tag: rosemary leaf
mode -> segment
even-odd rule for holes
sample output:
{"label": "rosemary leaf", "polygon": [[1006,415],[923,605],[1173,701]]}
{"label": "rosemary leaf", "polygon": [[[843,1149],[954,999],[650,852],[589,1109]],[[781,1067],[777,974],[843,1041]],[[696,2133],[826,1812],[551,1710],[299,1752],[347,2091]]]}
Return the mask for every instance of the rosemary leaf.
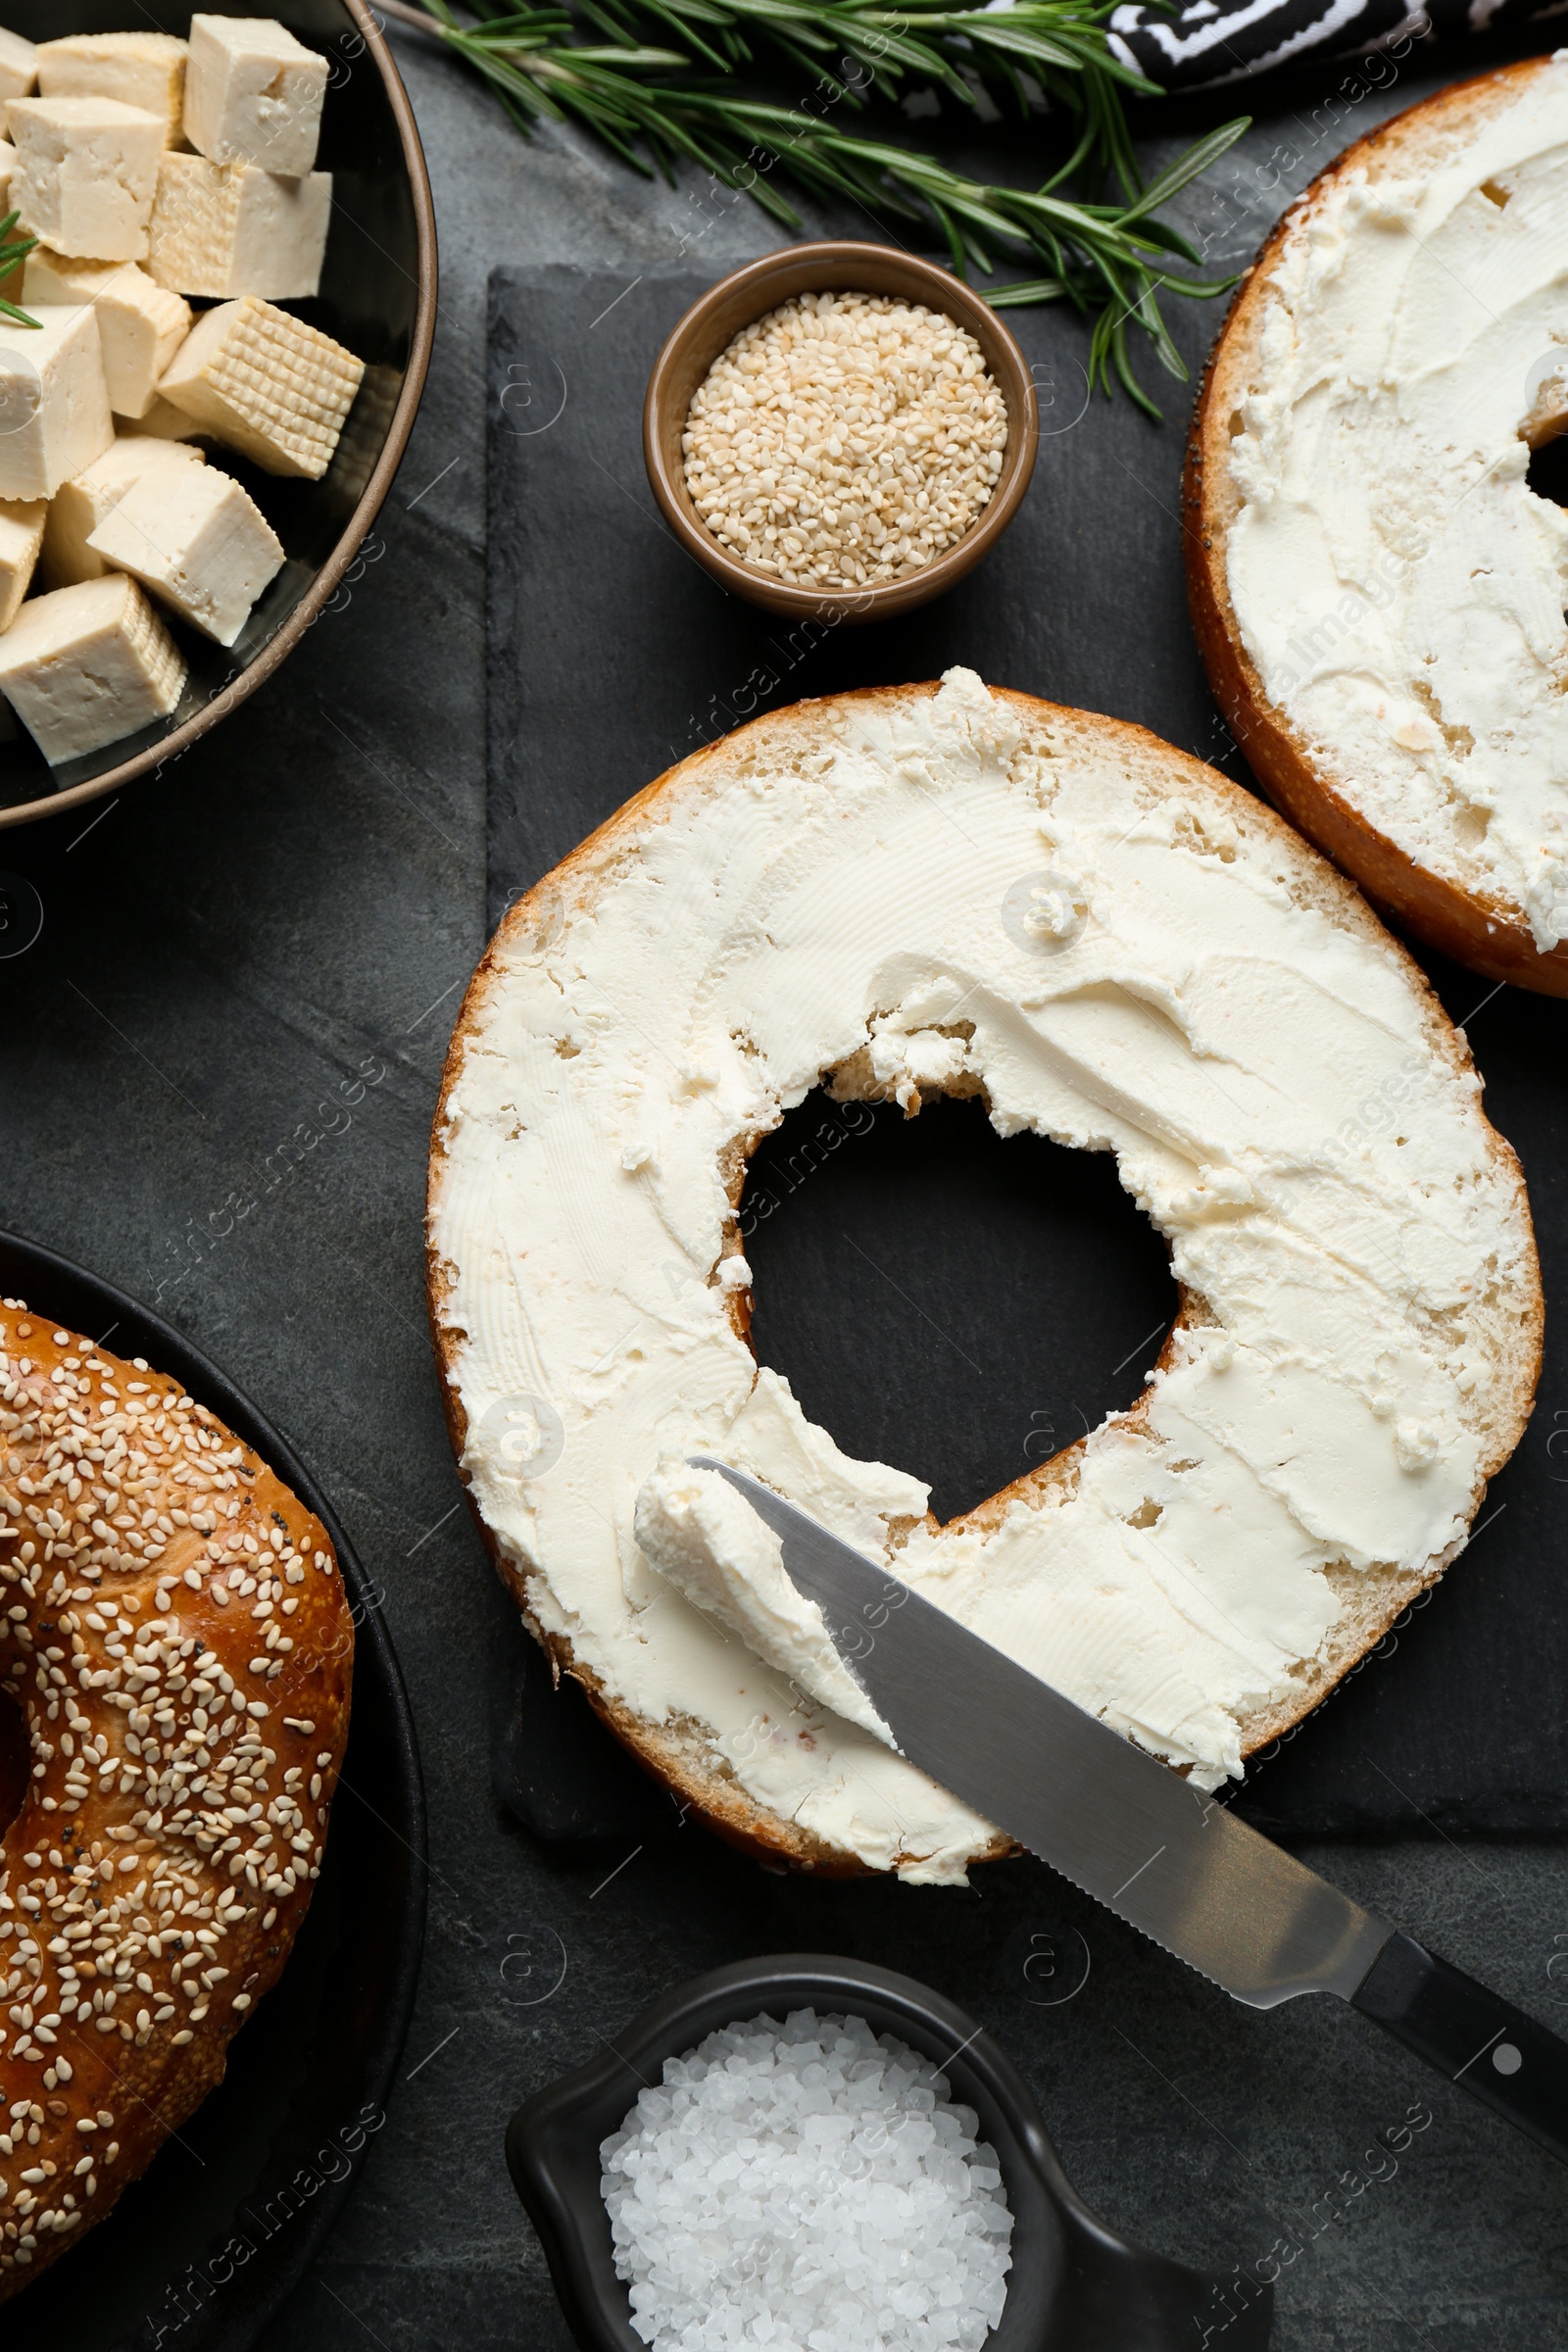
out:
{"label": "rosemary leaf", "polygon": [[[858,206],[882,227],[891,220],[941,240],[957,274],[992,273],[1000,261],[1033,272],[986,293],[997,308],[1064,300],[1093,318],[1089,377],[1108,394],[1118,382],[1148,415],[1160,413],[1133,370],[1128,327],[1136,325],[1166,371],[1185,381],[1188,372],[1158,308],[1162,293],[1208,300],[1235,281],[1183,275],[1172,263],[1200,264],[1192,243],[1153,214],[1219,159],[1250,124],[1244,117],[1207,133],[1146,187],[1135,158],[1121,92],[1151,87],[1112,55],[1103,30],[1111,0],[1016,0],[1008,9],[953,9],[936,0],[907,0],[896,11],[875,0],[588,0],[515,8],[497,0],[468,0],[461,23],[450,0],[428,0],[427,10],[384,0],[393,16],[431,30],[491,82],[524,133],[539,117],[577,120],[646,176],[691,162],[723,186],[746,193],[785,228],[801,221],[774,175],[819,199]],[[935,86],[972,110],[990,78],[1026,110],[1033,98],[1020,74],[1074,120],[1077,134],[1065,164],[1033,191],[974,180],[915,148],[865,135],[859,125],[869,98],[896,99],[907,78]],[[735,76],[763,47],[815,76],[816,112],[753,96]],[[1120,189],[1117,202],[1066,194],[1069,184],[1105,185]],[[583,42],[585,26],[608,39]]]}

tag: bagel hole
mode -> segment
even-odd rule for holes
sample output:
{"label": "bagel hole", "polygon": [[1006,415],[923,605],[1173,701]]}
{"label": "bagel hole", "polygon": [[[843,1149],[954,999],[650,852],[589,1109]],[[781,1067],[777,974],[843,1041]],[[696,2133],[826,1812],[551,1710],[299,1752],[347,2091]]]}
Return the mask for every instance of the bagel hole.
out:
{"label": "bagel hole", "polygon": [[1532,450],[1527,468],[1527,486],[1537,495],[1561,507],[1568,507],[1568,435],[1562,428],[1568,421],[1566,416],[1550,436]]}
{"label": "bagel hole", "polygon": [[1071,1150],[1031,1134],[1000,1138],[980,1100],[936,1097],[910,1121],[895,1105],[836,1101],[816,1091],[753,1154],[738,1214],[753,1279],[752,1340],[760,1361],[785,1376],[804,1411],[854,1457],[885,1461],[930,1482],[932,1510],[943,1522],[971,1509],[1137,1399],[1178,1309],[1165,1245],[1120,1185],[1113,1156]]}

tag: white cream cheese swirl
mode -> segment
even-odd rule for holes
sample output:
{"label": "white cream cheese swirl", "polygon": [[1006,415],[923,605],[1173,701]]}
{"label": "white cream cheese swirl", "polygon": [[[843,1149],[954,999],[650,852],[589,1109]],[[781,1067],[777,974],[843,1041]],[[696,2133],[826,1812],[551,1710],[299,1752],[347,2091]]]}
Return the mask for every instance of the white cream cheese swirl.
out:
{"label": "white cream cheese swirl", "polygon": [[1568,934],[1568,514],[1527,486],[1526,420],[1562,409],[1568,338],[1568,58],[1559,54],[1511,102],[1477,111],[1466,135],[1434,137],[1432,169],[1417,178],[1354,170],[1331,181],[1285,239],[1272,270],[1254,391],[1231,419],[1230,467],[1242,504],[1226,538],[1227,583],[1242,637],[1270,700],[1310,747],[1317,769],[1368,821],[1419,864],[1488,902],[1522,911],[1542,953]]}
{"label": "white cream cheese swirl", "polygon": [[893,1735],[837,1652],[819,1605],[800,1593],[785,1569],[780,1539],[719,1474],[677,1461],[657,1470],[639,1491],[633,1529],[644,1557],[698,1609],[730,1629],[754,1653],[791,1681],[807,1707],[814,1703],[893,1745]]}
{"label": "white cream cheese swirl", "polygon": [[[677,1474],[684,1456],[712,1452],[763,1479],[1111,1724],[1212,1784],[1239,1768],[1243,1723],[1289,1699],[1367,1573],[1438,1563],[1460,1544],[1476,1501],[1494,1396],[1513,1380],[1508,1298],[1533,1297],[1534,1250],[1516,1175],[1480,1111],[1479,1084],[1400,954],[1309,854],[1225,781],[1134,730],[989,692],[959,669],[929,690],[806,708],[749,729],[598,836],[503,929],[475,991],[438,1134],[430,1223],[474,1495],[536,1618],[629,1710],[693,1738],[762,1807],[872,1866],[950,1881],[989,1842],[988,1827],[832,1703],[837,1661],[787,1587],[760,1522]],[[918,1477],[844,1454],[738,1336],[725,1294],[748,1279],[725,1183],[738,1155],[829,1073],[861,1092],[980,1085],[996,1127],[1114,1152],[1123,1183],[1167,1239],[1194,1314],[1142,1411],[1110,1418],[1087,1443],[1076,1477],[1037,1483],[990,1527],[933,1525]]]}

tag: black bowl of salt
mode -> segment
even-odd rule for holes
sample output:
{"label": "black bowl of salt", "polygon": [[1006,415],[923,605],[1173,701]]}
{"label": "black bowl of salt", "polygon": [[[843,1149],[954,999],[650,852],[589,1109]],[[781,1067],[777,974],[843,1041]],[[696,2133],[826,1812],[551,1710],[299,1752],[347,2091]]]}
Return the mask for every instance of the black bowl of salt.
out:
{"label": "black bowl of salt", "polygon": [[1224,2352],[1266,2352],[1272,2316],[1272,2290],[1234,2272],[1223,2276],[1191,2269],[1123,2239],[1090,2211],[1065,2175],[1032,2093],[994,2037],[933,1989],[894,1972],[830,1955],[791,1954],[757,1958],[695,1977],[644,2010],[593,2061],[523,2103],[509,2124],[506,2154],[516,2191],[539,2234],[565,2317],[583,2352],[648,2352],[653,2328],[644,2302],[638,2331],[628,2283],[618,2275],[611,2216],[602,2186],[602,2144],[619,2133],[642,2091],[661,2089],[666,2064],[723,2031],[763,2017],[780,2028],[798,2012],[865,2021],[873,2035],[890,2035],[938,2069],[955,2101],[978,2118],[978,2136],[995,2154],[1012,2226],[1004,2305],[984,2340],[984,2352],[1191,2352],[1204,2343]]}

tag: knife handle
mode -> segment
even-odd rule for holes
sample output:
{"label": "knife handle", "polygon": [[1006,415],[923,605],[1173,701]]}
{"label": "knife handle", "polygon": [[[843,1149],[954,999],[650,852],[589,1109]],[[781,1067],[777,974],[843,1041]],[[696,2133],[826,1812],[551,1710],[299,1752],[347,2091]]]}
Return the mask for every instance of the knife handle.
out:
{"label": "knife handle", "polygon": [[1437,2069],[1563,2161],[1568,2163],[1568,2045],[1519,2009],[1396,1931],[1350,1998],[1353,2006]]}

